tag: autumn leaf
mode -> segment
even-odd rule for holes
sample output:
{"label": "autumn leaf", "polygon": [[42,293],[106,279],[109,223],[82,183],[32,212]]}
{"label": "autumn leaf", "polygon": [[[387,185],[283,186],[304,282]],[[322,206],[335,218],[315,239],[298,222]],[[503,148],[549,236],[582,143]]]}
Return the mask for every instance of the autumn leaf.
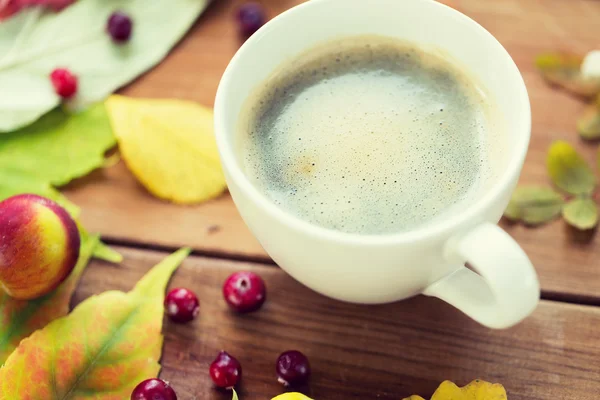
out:
{"label": "autumn leaf", "polygon": [[555,141],[552,145],[549,151],[547,159],[547,168],[550,176],[557,187],[568,193],[575,195],[585,194],[588,195],[592,193],[596,185],[596,179],[592,170],[586,162],[569,143],[562,141]]}
{"label": "autumn leaf", "polygon": [[581,137],[588,140],[596,139],[600,139],[600,94],[594,103],[586,107],[583,113],[577,121],[577,130]]}
{"label": "autumn leaf", "polygon": [[[476,380],[461,388],[449,381],[442,382],[431,398],[431,400],[507,400],[506,392],[503,386],[499,384],[494,384],[480,380]],[[424,400],[421,396],[414,395],[404,399],[405,400]]]}
{"label": "autumn leaf", "polygon": [[562,210],[562,214],[565,221],[575,228],[582,230],[586,230],[594,228],[598,223],[598,207],[593,199],[585,197],[581,198],[576,198],[567,203]]}
{"label": "autumn leaf", "polygon": [[59,400],[69,399],[120,400],[128,398],[136,384],[146,378],[156,376],[160,369],[159,361],[163,340],[162,329],[164,291],[172,273],[189,253],[189,249],[181,249],[166,258],[143,277],[130,293],[111,291],[89,298],[80,304],[67,316],[56,320],[22,341],[0,370],[0,400],[32,399]]}
{"label": "autumn leaf", "polygon": [[67,314],[69,310],[69,302],[81,275],[87,264],[94,249],[99,243],[98,236],[82,235],[81,249],[78,262],[68,278],[57,288],[52,292],[40,298],[30,301],[16,300],[8,296],[4,291],[0,291],[0,365],[4,364],[8,357],[18,345],[20,341],[35,331],[42,328],[52,321]]}
{"label": "autumn leaf", "polygon": [[506,218],[516,221],[522,221],[527,224],[532,225],[538,225],[549,221],[560,215],[564,202],[562,196],[551,188],[534,186],[524,186],[516,188],[512,196],[510,202],[504,214]]}
{"label": "autumn leaf", "polygon": [[548,81],[578,95],[586,97],[593,97],[600,93],[600,78],[594,77],[585,77],[581,72],[581,65],[583,61],[583,56],[567,53],[547,53],[537,57],[535,63],[542,76]]}
{"label": "autumn leaf", "polygon": [[[208,5],[208,0],[80,0],[60,12],[46,12],[40,7],[34,7],[23,10],[9,19],[0,23],[0,117],[0,132],[8,132],[30,124],[60,104],[62,100],[55,92],[48,77],[56,67],[65,66],[78,76],[79,86],[77,94],[69,101],[69,105],[78,108],[103,100],[112,93],[161,61],[182,37]],[[114,10],[120,10],[128,14],[134,22],[133,32],[128,43],[116,45],[106,31],[106,21]]]}
{"label": "autumn leaf", "polygon": [[128,167],[141,183],[154,195],[160,198],[183,204],[198,203],[217,196],[224,191],[226,187],[213,132],[213,120],[212,111],[195,103],[178,100],[162,100],[134,99],[113,94],[106,102],[112,126],[118,141],[121,154]]}

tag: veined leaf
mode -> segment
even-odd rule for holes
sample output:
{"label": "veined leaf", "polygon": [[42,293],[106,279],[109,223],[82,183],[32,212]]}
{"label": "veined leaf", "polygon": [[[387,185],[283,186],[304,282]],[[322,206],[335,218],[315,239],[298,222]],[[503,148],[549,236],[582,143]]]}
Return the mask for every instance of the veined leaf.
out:
{"label": "veined leaf", "polygon": [[534,186],[523,186],[517,188],[512,195],[509,205],[505,211],[504,216],[511,220],[520,221],[530,225],[538,225],[549,221],[560,215],[564,201],[561,195],[550,188]]}
{"label": "veined leaf", "polygon": [[583,61],[583,56],[566,53],[549,53],[540,55],[536,59],[536,66],[546,80],[567,90],[578,95],[586,97],[592,97],[600,93],[600,78],[583,76],[581,72],[581,65]]}
{"label": "veined leaf", "polygon": [[555,141],[551,147],[547,159],[547,169],[555,185],[566,192],[574,195],[587,194],[591,194],[595,187],[596,181],[593,171],[586,162],[569,143],[562,141]]}
{"label": "veined leaf", "polygon": [[577,129],[580,135],[585,139],[591,140],[592,139],[600,139],[600,94],[594,104],[587,106],[583,113],[577,121]]}
{"label": "veined leaf", "polygon": [[225,190],[226,185],[220,162],[213,130],[213,116],[211,110],[193,102],[178,100],[163,100],[135,99],[114,95],[105,102],[114,131],[118,141],[121,154],[128,167],[140,182],[153,194],[162,199],[184,204],[198,203],[217,196]]}
{"label": "veined leaf", "polygon": [[67,316],[54,321],[22,341],[0,370],[0,400],[32,399],[59,400],[77,399],[112,400],[127,399],[136,385],[143,379],[157,375],[160,369],[159,361],[163,339],[161,332],[163,313],[164,290],[172,273],[189,253],[189,249],[182,249],[166,258],[143,277],[130,293],[111,291],[89,298],[80,304]]}
{"label": "veined leaf", "polygon": [[598,223],[598,207],[593,199],[585,197],[586,198],[576,198],[567,203],[564,207],[562,212],[563,216],[567,223],[576,228],[582,230],[586,230],[594,228]]}
{"label": "veined leaf", "polygon": [[[0,132],[11,131],[29,124],[57,106],[61,100],[55,93],[49,79],[49,75],[56,67],[66,67],[79,77],[79,91],[71,103],[77,107],[102,100],[110,94],[162,60],[174,44],[178,42],[207,5],[208,0],[80,0],[58,13],[47,11],[40,7],[24,10],[0,25],[0,108]],[[115,45],[105,30],[108,16],[116,10],[122,10],[131,16],[134,22],[132,38],[126,44]]]}
{"label": "veined leaf", "polygon": [[50,293],[40,298],[30,301],[16,300],[8,296],[4,291],[0,291],[0,364],[1,366],[18,345],[20,341],[35,331],[42,328],[52,321],[67,314],[69,310],[69,302],[81,275],[87,264],[94,249],[99,242],[98,236],[82,235],[81,249],[78,261],[70,275],[60,286]]}
{"label": "veined leaf", "polygon": [[[442,382],[431,398],[431,400],[507,400],[506,392],[503,386],[499,384],[494,384],[480,380],[476,380],[461,388],[449,381]],[[424,400],[422,397],[414,395],[403,400]]]}

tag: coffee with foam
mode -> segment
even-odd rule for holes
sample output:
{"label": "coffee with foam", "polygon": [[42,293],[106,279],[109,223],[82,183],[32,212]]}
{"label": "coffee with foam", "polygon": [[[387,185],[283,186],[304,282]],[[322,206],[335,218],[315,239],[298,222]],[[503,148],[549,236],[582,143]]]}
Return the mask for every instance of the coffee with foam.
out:
{"label": "coffee with foam", "polygon": [[243,110],[238,135],[239,156],[246,174],[256,187],[282,209],[308,222],[339,231],[363,234],[389,234],[415,229],[446,217],[472,203],[494,176],[488,158],[499,129],[489,111],[493,107],[483,91],[458,67],[446,57],[391,38],[365,36],[347,38],[323,45],[283,65],[250,97]]}

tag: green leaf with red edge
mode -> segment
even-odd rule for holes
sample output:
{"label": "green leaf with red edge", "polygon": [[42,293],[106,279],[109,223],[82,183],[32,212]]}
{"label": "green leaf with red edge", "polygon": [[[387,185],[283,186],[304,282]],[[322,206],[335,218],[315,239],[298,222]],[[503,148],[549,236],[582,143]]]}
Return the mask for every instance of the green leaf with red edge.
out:
{"label": "green leaf with red edge", "polygon": [[583,56],[571,53],[546,53],[538,56],[535,61],[536,66],[544,78],[552,84],[557,85],[575,94],[586,97],[593,97],[600,93],[600,78],[583,76],[581,72],[581,65],[583,61]]}
{"label": "green leaf with red edge", "polygon": [[579,133],[582,138],[590,140],[595,139],[600,139],[600,94],[596,100],[594,104],[587,106],[582,115],[578,118],[577,123],[577,129]]}
{"label": "green leaf with red edge", "polygon": [[4,363],[8,357],[18,345],[20,341],[35,331],[42,328],[52,321],[67,314],[69,310],[69,303],[78,281],[90,258],[94,249],[99,242],[98,236],[82,235],[82,241],[79,259],[74,269],[68,278],[57,288],[52,292],[40,298],[30,301],[16,300],[8,296],[4,291],[0,291],[0,366]]}
{"label": "green leaf with red edge", "polygon": [[135,386],[142,380],[157,375],[160,369],[159,360],[163,342],[162,329],[164,291],[173,272],[189,253],[189,249],[181,249],[166,258],[143,277],[130,293],[111,291],[89,298],[80,304],[67,316],[56,320],[22,341],[0,370],[0,400],[32,399],[55,400],[119,400],[128,399]]}

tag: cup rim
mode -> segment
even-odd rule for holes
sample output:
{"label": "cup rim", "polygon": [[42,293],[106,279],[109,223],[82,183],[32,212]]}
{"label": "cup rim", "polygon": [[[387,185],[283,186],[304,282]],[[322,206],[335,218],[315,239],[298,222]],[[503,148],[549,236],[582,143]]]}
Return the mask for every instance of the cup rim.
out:
{"label": "cup rim", "polygon": [[489,40],[490,44],[508,59],[508,64],[518,78],[518,100],[523,110],[523,118],[518,124],[518,130],[524,133],[516,136],[520,141],[510,153],[509,165],[499,178],[484,194],[481,198],[463,211],[437,222],[407,231],[387,234],[362,234],[343,232],[313,224],[285,211],[279,207],[253,185],[242,169],[236,157],[234,141],[227,139],[227,134],[225,130],[226,106],[227,101],[225,91],[240,62],[249,56],[255,43],[268,34],[272,34],[277,28],[285,25],[285,21],[300,9],[317,6],[322,3],[348,0],[310,0],[289,9],[270,20],[246,41],[238,50],[229,63],[220,81],[215,99],[214,116],[215,135],[224,170],[227,170],[231,180],[235,181],[244,195],[266,213],[297,231],[302,231],[320,239],[354,244],[373,245],[407,244],[438,236],[446,232],[454,230],[468,220],[473,220],[507,189],[512,190],[512,182],[517,180],[527,153],[531,134],[531,109],[527,89],[522,76],[510,54],[493,35],[473,19],[446,5],[433,0],[410,0],[416,2],[427,2],[435,4],[455,19],[471,25]]}

